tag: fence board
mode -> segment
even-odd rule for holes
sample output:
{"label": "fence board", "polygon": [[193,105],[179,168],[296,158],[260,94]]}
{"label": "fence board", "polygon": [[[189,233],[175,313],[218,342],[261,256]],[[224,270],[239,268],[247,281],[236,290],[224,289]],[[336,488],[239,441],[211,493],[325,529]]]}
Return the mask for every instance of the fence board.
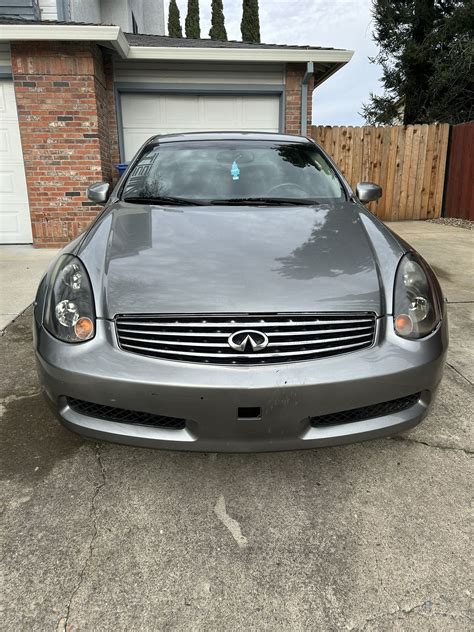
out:
{"label": "fence board", "polygon": [[449,217],[454,217],[474,220],[474,121],[452,127],[448,171],[446,179],[447,183],[445,203],[445,214]]}
{"label": "fence board", "polygon": [[439,134],[438,160],[435,189],[435,202],[434,207],[442,209],[446,170],[447,155],[449,136],[449,127],[445,125],[440,125]]}
{"label": "fence board", "polygon": [[434,155],[435,137],[435,126],[428,126],[426,146],[425,159],[423,171],[423,178],[421,184],[421,206],[420,213],[422,218],[425,219],[431,217],[429,205],[429,198],[431,182],[431,173]]}
{"label": "fence board", "polygon": [[[381,200],[368,206],[371,211],[385,220],[410,219],[422,219],[440,216],[443,198],[449,130],[449,125],[430,125],[371,127],[312,127],[312,136],[335,161],[354,190],[358,181],[376,181],[382,186],[384,193]],[[456,174],[459,169],[457,165],[452,172]]]}
{"label": "fence board", "polygon": [[419,218],[420,212],[416,213],[414,202],[416,191],[416,186],[417,170],[419,163],[419,157],[421,133],[421,126],[413,126],[412,130],[413,132],[411,154],[406,164],[408,168],[407,191],[407,198],[405,208],[405,215],[414,219]]}
{"label": "fence board", "polygon": [[421,219],[421,208],[422,186],[424,171],[424,157],[426,156],[426,152],[428,132],[428,126],[423,124],[420,128],[420,133],[418,143],[418,159],[416,167],[415,182],[415,188],[413,194],[413,211],[412,213],[413,219]]}

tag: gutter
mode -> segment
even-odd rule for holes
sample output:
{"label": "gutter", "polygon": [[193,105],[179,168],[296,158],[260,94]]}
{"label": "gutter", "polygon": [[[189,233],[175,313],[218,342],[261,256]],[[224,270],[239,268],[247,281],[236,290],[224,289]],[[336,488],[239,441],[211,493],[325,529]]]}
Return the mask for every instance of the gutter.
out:
{"label": "gutter", "polygon": [[88,25],[37,24],[0,24],[0,41],[86,41],[101,43],[110,43],[119,55],[123,58],[127,58],[130,51],[130,47],[120,27],[116,26]]}
{"label": "gutter", "polygon": [[307,68],[304,76],[302,81],[301,92],[301,135],[306,137],[307,133],[308,104],[308,88],[309,82],[314,73],[314,63],[310,60],[307,64]]}

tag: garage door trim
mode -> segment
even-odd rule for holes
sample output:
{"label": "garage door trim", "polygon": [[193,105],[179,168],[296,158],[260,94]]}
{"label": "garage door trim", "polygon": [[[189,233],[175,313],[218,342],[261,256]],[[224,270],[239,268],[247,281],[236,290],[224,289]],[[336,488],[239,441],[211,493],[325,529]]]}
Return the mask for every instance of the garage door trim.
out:
{"label": "garage door trim", "polygon": [[207,84],[201,83],[180,85],[175,83],[171,84],[161,83],[157,84],[151,83],[115,83],[115,97],[120,156],[121,161],[124,161],[125,151],[121,95],[124,93],[138,93],[173,94],[182,95],[187,94],[198,95],[223,95],[227,96],[232,95],[240,96],[245,95],[277,95],[279,98],[279,131],[284,132],[285,110],[285,84],[266,85],[262,84],[258,85],[248,85],[244,87],[240,84]]}

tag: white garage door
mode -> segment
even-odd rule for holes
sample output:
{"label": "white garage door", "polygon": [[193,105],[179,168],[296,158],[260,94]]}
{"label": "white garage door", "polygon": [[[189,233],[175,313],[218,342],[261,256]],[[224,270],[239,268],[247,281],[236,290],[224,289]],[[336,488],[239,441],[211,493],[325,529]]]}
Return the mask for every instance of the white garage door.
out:
{"label": "white garage door", "polygon": [[279,116],[280,100],[278,95],[205,95],[149,94],[126,93],[121,96],[125,155],[125,160],[130,160],[141,145],[152,135],[194,131],[254,131],[279,132]]}
{"label": "white garage door", "polygon": [[26,182],[16,106],[13,83],[11,79],[0,79],[0,243],[32,243],[32,236]]}

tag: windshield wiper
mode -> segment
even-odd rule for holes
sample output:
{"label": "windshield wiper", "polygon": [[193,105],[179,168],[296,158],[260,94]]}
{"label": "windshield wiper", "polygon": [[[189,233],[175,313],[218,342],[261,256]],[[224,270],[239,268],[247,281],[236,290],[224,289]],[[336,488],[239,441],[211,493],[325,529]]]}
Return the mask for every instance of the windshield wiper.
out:
{"label": "windshield wiper", "polygon": [[156,204],[171,205],[196,206],[203,205],[203,202],[195,200],[184,198],[169,196],[148,197],[140,196],[134,197],[127,197],[123,198],[123,201],[132,203],[143,204]]}
{"label": "windshield wiper", "polygon": [[319,203],[313,199],[309,198],[302,198],[298,199],[294,198],[270,197],[254,197],[250,198],[220,199],[213,199],[210,203],[214,205],[249,205],[282,206],[294,205],[298,206],[305,205],[318,205]]}

